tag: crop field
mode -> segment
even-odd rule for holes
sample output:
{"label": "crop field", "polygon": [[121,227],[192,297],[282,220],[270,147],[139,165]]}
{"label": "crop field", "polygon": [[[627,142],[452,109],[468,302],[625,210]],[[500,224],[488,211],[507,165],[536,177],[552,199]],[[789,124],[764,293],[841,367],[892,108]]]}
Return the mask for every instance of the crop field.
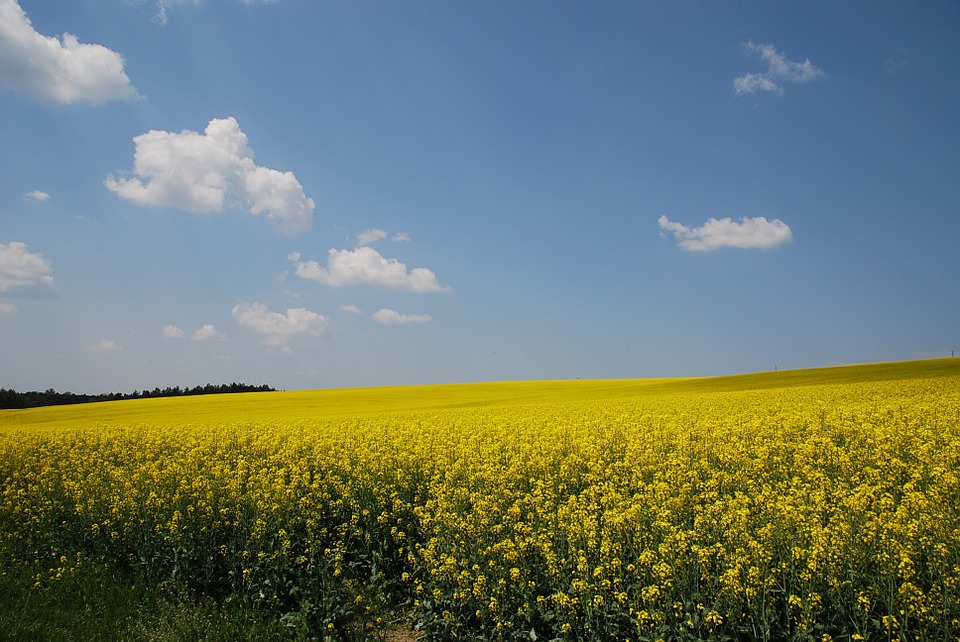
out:
{"label": "crop field", "polygon": [[381,640],[398,624],[425,640],[845,640],[955,640],[960,638],[960,358],[703,379],[525,382],[268,393],[137,400],[0,412],[0,563],[4,573],[27,567],[37,595],[93,565],[143,579],[185,595],[240,602],[318,640]]}

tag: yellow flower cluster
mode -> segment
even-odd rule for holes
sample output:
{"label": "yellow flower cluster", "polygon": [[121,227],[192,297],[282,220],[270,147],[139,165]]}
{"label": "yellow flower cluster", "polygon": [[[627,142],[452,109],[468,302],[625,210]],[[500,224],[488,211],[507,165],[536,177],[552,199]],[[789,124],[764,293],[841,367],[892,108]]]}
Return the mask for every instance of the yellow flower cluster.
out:
{"label": "yellow flower cluster", "polygon": [[[411,397],[391,408],[380,391],[346,392],[339,407],[334,393],[296,393],[276,418],[230,410],[190,423],[188,399],[112,402],[110,413],[124,405],[137,415],[98,424],[95,412],[59,426],[24,412],[0,415],[0,564],[32,563],[43,570],[36,583],[53,581],[88,560],[139,570],[184,591],[237,594],[252,603],[301,620],[322,638],[351,639],[383,624],[382,617],[399,608],[433,639],[550,640],[754,639],[957,639],[960,626],[960,371],[881,380],[821,376],[811,381],[748,378],[738,385],[703,382],[589,382],[410,388]],[[178,421],[153,420],[149,411],[174,412]]]}

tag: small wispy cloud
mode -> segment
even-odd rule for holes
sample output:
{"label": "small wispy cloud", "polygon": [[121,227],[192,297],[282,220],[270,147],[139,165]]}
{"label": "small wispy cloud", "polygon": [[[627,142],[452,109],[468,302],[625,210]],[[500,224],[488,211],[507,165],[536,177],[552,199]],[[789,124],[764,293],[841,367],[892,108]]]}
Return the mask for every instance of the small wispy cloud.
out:
{"label": "small wispy cloud", "polygon": [[779,219],[769,220],[765,217],[743,218],[738,222],[729,217],[721,219],[712,218],[699,227],[691,227],[672,221],[667,216],[661,216],[658,220],[661,230],[672,232],[681,248],[690,251],[708,251],[726,247],[744,249],[757,249],[770,250],[792,240],[792,231],[788,225]]}
{"label": "small wispy cloud", "polygon": [[163,327],[162,333],[164,338],[178,339],[182,339],[185,335],[183,330],[177,326],[169,324]]}
{"label": "small wispy cloud", "polygon": [[904,58],[898,55],[893,55],[888,57],[884,63],[884,68],[885,72],[892,75],[897,74],[904,70],[907,66],[907,63]]}
{"label": "small wispy cloud", "polygon": [[[390,236],[388,232],[384,230],[376,228],[372,228],[364,231],[358,234],[358,247],[363,247]],[[405,232],[399,232],[390,237],[390,240],[394,242],[409,242],[410,238],[409,234]]]}
{"label": "small wispy cloud", "polygon": [[[168,21],[168,10],[178,5],[190,5],[199,6],[202,0],[155,0],[156,10],[155,19],[160,25],[166,25]],[[267,4],[276,0],[240,0],[244,5]],[[154,0],[149,0],[152,5]],[[148,0],[139,0],[143,2]]]}
{"label": "small wispy cloud", "polygon": [[785,91],[782,85],[786,83],[805,83],[822,78],[827,75],[807,59],[803,62],[795,62],[788,59],[771,44],[758,44],[748,41],[742,45],[749,55],[758,56],[767,66],[766,71],[755,73],[749,73],[734,79],[733,86],[736,95],[750,94],[763,91],[782,95]]}
{"label": "small wispy cloud", "polygon": [[[214,324],[204,324],[193,333],[190,338],[194,341],[207,341],[211,340],[222,341],[230,341],[228,336],[218,331]],[[164,338],[173,339],[183,339],[187,336],[184,331],[176,325],[169,324],[163,327],[162,333]]]}
{"label": "small wispy cloud", "polygon": [[52,294],[56,292],[52,276],[53,266],[39,253],[30,251],[25,243],[15,241],[5,244],[0,243],[0,292],[8,296],[28,298]]}
{"label": "small wispy cloud", "polygon": [[432,317],[427,314],[401,314],[391,309],[383,308],[371,315],[371,318],[384,325],[396,325],[413,323],[420,324],[432,321]]}
{"label": "small wispy cloud", "polygon": [[34,191],[28,192],[23,196],[28,199],[39,202],[44,202],[50,199],[51,197],[49,194],[43,191],[36,190]]}
{"label": "small wispy cloud", "polygon": [[17,307],[13,304],[2,302],[0,302],[0,314],[10,314],[16,311]]}
{"label": "small wispy cloud", "polygon": [[358,234],[358,247],[366,246],[381,239],[385,238],[388,234],[385,230],[375,228],[366,230]]}
{"label": "small wispy cloud", "polygon": [[187,4],[199,5],[201,0],[157,0],[157,12],[155,18],[159,24],[166,25],[168,18],[167,11],[171,6]]}
{"label": "small wispy cloud", "polygon": [[89,348],[90,351],[100,353],[119,352],[123,349],[121,345],[110,339],[104,338]]}
{"label": "small wispy cloud", "polygon": [[219,332],[213,324],[204,324],[191,336],[192,340],[197,341],[215,340],[218,341],[229,341],[229,338],[225,335]]}
{"label": "small wispy cloud", "polygon": [[348,313],[355,314],[363,314],[362,310],[358,306],[350,304],[340,304],[340,310]]}

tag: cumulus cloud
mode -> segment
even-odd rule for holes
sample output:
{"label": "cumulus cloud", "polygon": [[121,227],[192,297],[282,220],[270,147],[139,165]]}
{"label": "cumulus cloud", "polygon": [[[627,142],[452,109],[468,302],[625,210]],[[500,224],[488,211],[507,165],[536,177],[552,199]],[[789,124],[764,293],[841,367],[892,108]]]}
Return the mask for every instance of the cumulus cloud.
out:
{"label": "cumulus cloud", "polygon": [[108,176],[103,184],[119,196],[141,205],[170,207],[198,214],[218,213],[235,202],[245,204],[253,215],[265,214],[283,233],[296,234],[310,229],[315,202],[306,196],[301,185],[292,172],[286,172],[255,165],[247,137],[233,117],[211,120],[203,133],[186,130],[176,133],[153,130],[133,138],[135,145],[133,176],[128,178]]}
{"label": "cumulus cloud", "polygon": [[266,305],[258,303],[235,305],[231,312],[237,323],[262,335],[262,342],[269,347],[282,349],[289,353],[289,343],[298,336],[322,336],[328,333],[328,317],[303,308],[289,308],[285,314],[270,311]]}
{"label": "cumulus cloud", "polygon": [[117,352],[122,351],[122,346],[112,340],[104,338],[89,348],[90,352]]}
{"label": "cumulus cloud", "polygon": [[41,254],[29,251],[25,243],[14,241],[6,244],[0,244],[0,293],[10,296],[35,296],[51,293],[55,291],[52,274],[53,270],[52,266]]}
{"label": "cumulus cloud", "polygon": [[49,194],[42,191],[36,190],[24,194],[24,197],[30,200],[41,202],[47,201],[51,198]]}
{"label": "cumulus cloud", "polygon": [[164,338],[179,339],[184,338],[184,331],[180,328],[174,325],[169,325],[164,326],[162,333]]}
{"label": "cumulus cloud", "polygon": [[16,0],[0,0],[0,88],[10,89],[35,101],[68,104],[82,100],[100,104],[112,99],[128,99],[136,94],[124,70],[124,62],[121,55],[101,45],[80,43],[76,36],[65,32],[61,38],[42,35],[34,29],[29,18]]}
{"label": "cumulus cloud", "polygon": [[358,306],[350,304],[341,304],[340,307],[341,311],[347,312],[353,314],[362,314],[362,310]]}
{"label": "cumulus cloud", "polygon": [[317,261],[301,261],[299,253],[293,253],[287,257],[297,266],[295,272],[300,278],[319,282],[332,287],[339,287],[351,285],[377,285],[416,292],[433,292],[448,291],[449,287],[441,286],[434,272],[426,268],[418,267],[408,271],[406,265],[394,259],[387,259],[371,247],[363,246],[353,250],[344,250],[330,249],[326,267],[321,266]]}
{"label": "cumulus cloud", "polygon": [[826,75],[823,71],[815,66],[807,59],[801,63],[788,60],[784,54],[780,52],[771,44],[758,44],[748,41],[743,45],[746,52],[751,55],[757,55],[767,66],[766,71],[758,73],[751,73],[735,78],[733,82],[734,90],[737,96],[760,91],[764,91],[782,95],[785,91],[780,83],[804,83],[819,79]]}
{"label": "cumulus cloud", "polygon": [[227,336],[219,332],[213,324],[205,324],[192,334],[192,340],[197,341],[213,340],[222,341],[226,341],[230,340]]}
{"label": "cumulus cloud", "polygon": [[12,313],[16,311],[16,306],[12,304],[8,303],[0,302],[0,314],[8,314]]}
{"label": "cumulus cloud", "polygon": [[681,248],[692,251],[707,251],[725,247],[748,249],[755,248],[769,250],[777,247],[792,240],[792,232],[789,226],[779,219],[769,221],[765,217],[743,218],[739,223],[730,218],[717,219],[711,218],[704,225],[695,228],[671,221],[665,216],[661,216],[658,220],[661,230],[672,232],[677,239]]}
{"label": "cumulus cloud", "polygon": [[391,309],[383,308],[372,314],[371,317],[378,322],[385,325],[395,325],[412,323],[416,323],[420,324],[432,321],[432,317],[427,314],[401,314]]}

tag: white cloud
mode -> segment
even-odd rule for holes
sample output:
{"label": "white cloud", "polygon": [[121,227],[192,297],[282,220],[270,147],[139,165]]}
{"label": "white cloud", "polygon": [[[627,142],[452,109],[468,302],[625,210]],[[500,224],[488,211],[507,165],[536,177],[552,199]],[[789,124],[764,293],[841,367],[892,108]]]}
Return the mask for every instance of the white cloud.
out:
{"label": "white cloud", "polygon": [[316,261],[301,261],[298,253],[291,254],[288,258],[295,263],[297,276],[307,280],[312,280],[334,287],[369,284],[417,292],[435,292],[446,291],[451,288],[440,285],[434,272],[426,268],[414,268],[408,272],[406,265],[394,259],[386,259],[371,247],[360,247],[354,250],[343,250],[329,249],[326,269]]}
{"label": "white cloud", "polygon": [[[168,19],[167,10],[172,7],[179,5],[193,5],[197,6],[201,4],[201,0],[156,0],[157,10],[156,20],[161,24],[165,25]],[[260,3],[267,4],[276,0],[242,0],[242,3],[249,6]]]}
{"label": "white cloud", "polygon": [[16,306],[12,304],[8,303],[0,302],[0,314],[8,314],[12,313],[16,311]]}
{"label": "white cloud", "polygon": [[693,251],[707,251],[725,247],[748,249],[757,248],[767,250],[775,248],[792,240],[792,232],[789,226],[778,219],[770,221],[764,217],[744,218],[737,222],[728,217],[721,219],[710,218],[703,226],[693,228],[671,221],[665,216],[661,216],[658,220],[661,230],[672,232],[678,240],[680,248]]}
{"label": "white cloud", "polygon": [[741,95],[745,93],[754,93],[759,90],[771,92],[780,95],[784,93],[783,89],[769,78],[761,74],[746,74],[748,75],[736,78],[733,83],[736,94]]}
{"label": "white cloud", "polygon": [[24,196],[25,198],[36,201],[41,202],[47,201],[51,198],[49,194],[42,191],[36,190],[26,193]]}
{"label": "white cloud", "polygon": [[165,338],[180,339],[184,337],[184,331],[180,328],[174,325],[166,325],[163,329],[163,335]]}
{"label": "white cloud", "polygon": [[341,311],[347,312],[353,314],[362,314],[362,310],[358,306],[350,304],[341,304],[340,307]]}
{"label": "white cloud", "polygon": [[157,12],[156,19],[161,24],[167,24],[167,9],[173,6],[190,4],[195,5],[199,5],[201,0],[157,0]]}
{"label": "white cloud", "polygon": [[262,335],[264,345],[275,348],[287,348],[292,339],[299,336],[322,336],[328,333],[328,317],[302,308],[288,308],[286,315],[270,311],[267,306],[259,303],[235,305],[231,312],[239,325],[250,329]]}
{"label": "white cloud", "polygon": [[0,88],[7,88],[36,101],[68,104],[81,100],[100,104],[112,99],[128,99],[136,94],[123,68],[125,64],[121,55],[101,45],[80,43],[76,36],[65,32],[61,38],[45,36],[37,32],[17,0],[0,0]]}
{"label": "white cloud", "polygon": [[[229,337],[219,332],[213,324],[205,324],[191,335],[191,340],[198,341],[212,340],[223,341],[229,341]],[[183,339],[185,335],[184,331],[176,325],[166,325],[163,329],[163,337],[173,339]]]}
{"label": "white cloud", "polygon": [[226,341],[230,340],[227,336],[217,331],[217,330],[213,324],[205,324],[200,328],[191,336],[194,341],[215,340],[222,341]]}
{"label": "white cloud", "polygon": [[54,286],[52,274],[53,269],[50,263],[45,260],[41,254],[28,251],[26,243],[13,241],[7,244],[0,244],[0,293],[11,295],[29,296],[54,292]]}
{"label": "white cloud", "polygon": [[117,352],[122,351],[122,346],[112,340],[104,338],[88,349],[92,352]]}
{"label": "white cloud", "polygon": [[760,73],[751,73],[734,79],[733,84],[736,95],[765,91],[782,95],[785,91],[779,83],[785,82],[798,83],[809,82],[826,76],[826,74],[807,59],[801,63],[790,61],[771,44],[758,44],[748,41],[743,45],[747,53],[759,55],[760,59],[767,64],[767,71]]}
{"label": "white cloud", "polygon": [[358,234],[358,246],[365,246],[384,238],[388,235],[387,232],[381,229],[369,229]]}
{"label": "white cloud", "polygon": [[198,214],[220,212],[234,201],[245,203],[253,215],[266,213],[267,218],[277,224],[281,232],[294,234],[309,230],[315,205],[313,199],[306,197],[300,184],[292,172],[285,172],[255,165],[247,137],[233,117],[211,120],[203,133],[186,130],[179,133],[153,130],[134,138],[135,147],[133,177],[119,179],[109,176],[103,181],[106,187],[120,196],[138,204],[174,208]]}
{"label": "white cloud", "polygon": [[372,314],[370,317],[384,325],[396,325],[401,324],[416,323],[420,324],[432,321],[432,316],[425,314],[414,314],[416,315],[401,314],[391,309],[383,308]]}
{"label": "white cloud", "polygon": [[[363,231],[358,236],[358,242],[356,246],[361,247],[369,245],[390,235],[385,230],[374,228]],[[390,240],[394,242],[409,242],[410,238],[409,234],[405,232],[400,232],[393,235]]]}
{"label": "white cloud", "polygon": [[900,56],[889,56],[884,63],[884,70],[890,74],[896,74],[904,70],[907,66],[907,62]]}

